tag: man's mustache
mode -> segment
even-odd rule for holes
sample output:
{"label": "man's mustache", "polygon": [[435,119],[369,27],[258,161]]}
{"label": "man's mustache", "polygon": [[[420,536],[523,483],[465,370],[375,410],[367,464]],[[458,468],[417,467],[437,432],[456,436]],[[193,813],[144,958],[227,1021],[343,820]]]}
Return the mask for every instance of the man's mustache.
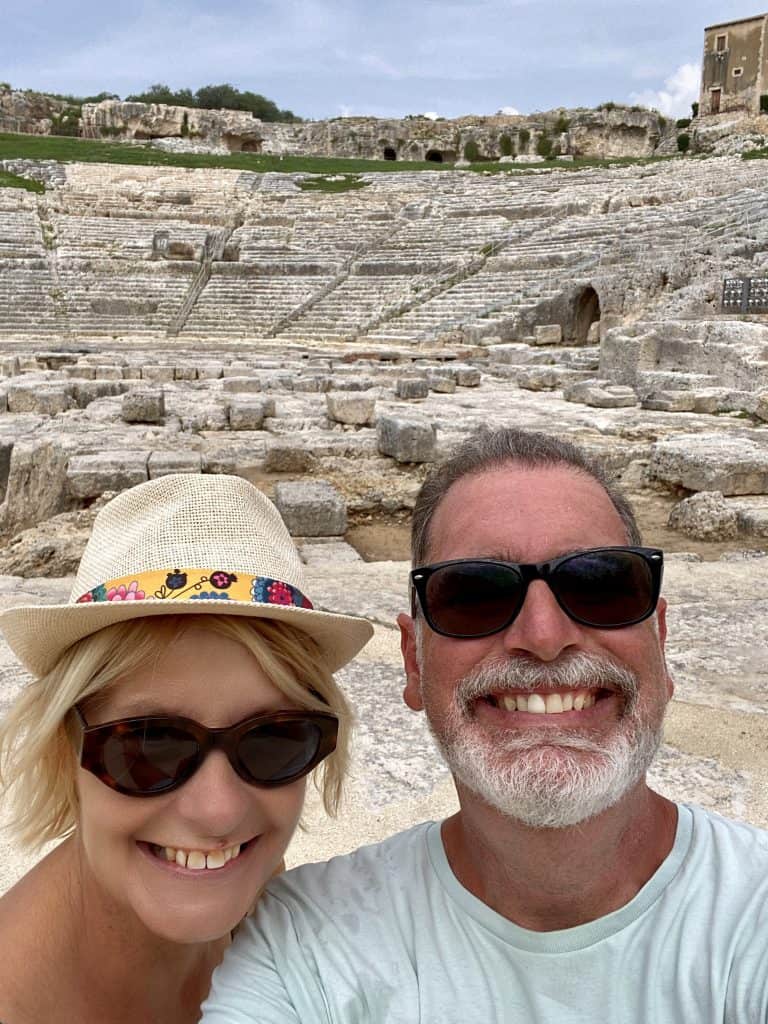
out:
{"label": "man's mustache", "polygon": [[521,692],[539,690],[574,689],[583,688],[611,690],[624,696],[625,711],[632,710],[638,698],[638,678],[633,672],[607,658],[585,652],[564,655],[553,662],[545,662],[524,655],[491,661],[476,667],[460,680],[456,687],[455,698],[461,711],[467,713],[478,699],[507,690]]}

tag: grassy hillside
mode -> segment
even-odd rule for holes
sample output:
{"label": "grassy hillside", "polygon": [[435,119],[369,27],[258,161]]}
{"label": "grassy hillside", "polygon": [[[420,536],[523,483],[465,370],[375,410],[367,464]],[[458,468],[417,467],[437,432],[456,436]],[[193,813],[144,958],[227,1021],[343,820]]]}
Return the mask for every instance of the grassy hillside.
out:
{"label": "grassy hillside", "polygon": [[[452,169],[453,165],[428,162],[387,161],[307,157],[287,157],[241,153],[222,156],[207,154],[186,154],[168,153],[145,145],[85,140],[79,138],[0,133],[0,159],[56,160],[62,162],[93,162],[132,165],[148,165],[199,168],[212,167],[251,171],[259,173],[272,171],[313,173],[326,175],[423,170],[438,171]],[[586,167],[650,163],[675,157],[650,157],[603,160],[587,159],[561,163],[557,161],[531,165],[514,165],[514,172],[555,167],[561,170],[576,170]],[[488,173],[501,173],[513,170],[510,165],[493,162],[472,164],[470,170]]]}

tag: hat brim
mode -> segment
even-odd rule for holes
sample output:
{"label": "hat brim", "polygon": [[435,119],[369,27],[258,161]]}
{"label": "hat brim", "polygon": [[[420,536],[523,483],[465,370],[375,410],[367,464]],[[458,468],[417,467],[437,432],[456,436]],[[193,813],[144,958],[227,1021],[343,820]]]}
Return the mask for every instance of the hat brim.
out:
{"label": "hat brim", "polygon": [[118,601],[83,604],[19,606],[0,612],[0,628],[10,648],[22,664],[36,677],[43,676],[53,668],[61,657],[74,643],[111,625],[132,619],[166,616],[211,614],[266,619],[287,622],[315,640],[330,671],[335,672],[346,664],[362,649],[373,634],[372,624],[360,618],[288,605],[198,599],[193,601],[155,602]]}

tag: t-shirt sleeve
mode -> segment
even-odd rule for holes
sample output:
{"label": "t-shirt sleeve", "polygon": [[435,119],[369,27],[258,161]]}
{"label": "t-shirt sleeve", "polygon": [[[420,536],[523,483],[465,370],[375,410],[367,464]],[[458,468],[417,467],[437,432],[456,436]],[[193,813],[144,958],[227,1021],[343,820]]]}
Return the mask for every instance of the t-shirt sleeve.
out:
{"label": "t-shirt sleeve", "polygon": [[[226,952],[222,963],[214,973],[210,993],[203,1005],[202,1024],[325,1024],[329,1024],[325,1000],[316,976],[302,951],[289,911],[281,902],[263,896],[255,918],[249,918],[242,924],[232,945]],[[290,972],[286,971],[286,964],[290,965]]]}

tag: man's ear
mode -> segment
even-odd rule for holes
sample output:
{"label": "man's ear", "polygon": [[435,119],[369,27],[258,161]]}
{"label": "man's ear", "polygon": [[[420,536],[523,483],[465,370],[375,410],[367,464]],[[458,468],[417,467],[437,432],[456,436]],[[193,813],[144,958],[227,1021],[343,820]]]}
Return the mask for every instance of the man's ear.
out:
{"label": "man's ear", "polygon": [[403,694],[403,698],[407,706],[413,710],[418,711],[423,709],[423,703],[421,693],[421,676],[417,653],[416,629],[414,621],[410,616],[404,613],[400,613],[397,618],[401,636],[401,649],[406,677],[406,683]]}
{"label": "man's ear", "polygon": [[662,596],[658,603],[656,617],[660,650],[666,676],[668,696],[670,700],[674,692],[674,683],[669,673],[666,663],[665,650],[667,635],[667,627],[666,618],[667,602]]}

